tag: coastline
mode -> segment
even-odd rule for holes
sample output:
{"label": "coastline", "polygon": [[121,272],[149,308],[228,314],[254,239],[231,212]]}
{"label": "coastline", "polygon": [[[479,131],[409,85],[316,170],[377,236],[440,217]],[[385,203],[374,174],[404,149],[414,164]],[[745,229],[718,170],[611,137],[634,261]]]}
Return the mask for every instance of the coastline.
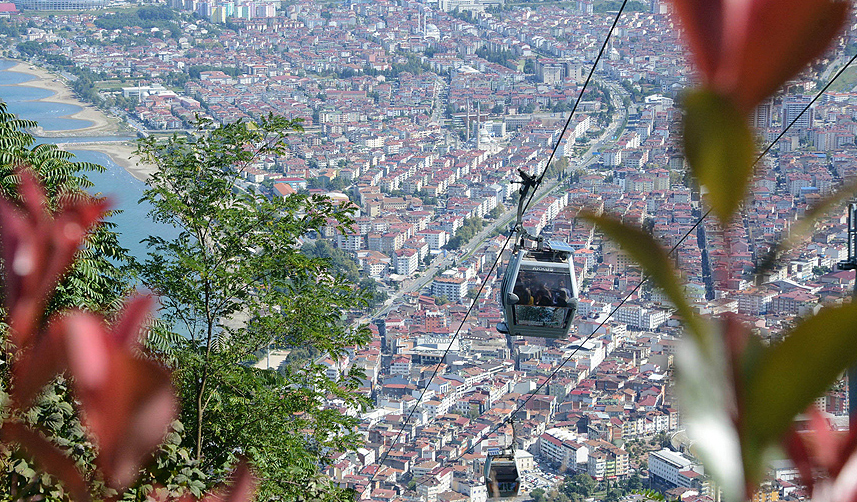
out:
{"label": "coastline", "polygon": [[17,61],[15,65],[7,70],[31,76],[35,79],[12,85],[47,89],[55,94],[35,101],[48,102],[78,106],[81,110],[65,117],[69,118],[90,121],[91,125],[87,127],[65,131],[42,131],[39,127],[36,136],[47,137],[74,137],[96,135],[110,135],[119,133],[118,120],[108,118],[105,114],[90,104],[84,103],[74,97],[70,88],[56,75],[42,68],[34,66],[24,62]]}
{"label": "coastline", "polygon": [[59,148],[65,150],[83,150],[100,152],[110,157],[113,162],[124,169],[139,181],[146,182],[149,177],[157,170],[154,164],[142,162],[139,156],[135,152],[137,147],[134,142],[126,141],[100,141],[98,142],[76,143],[58,143]]}
{"label": "coastline", "polygon": [[[36,136],[60,138],[68,137],[107,136],[116,135],[120,132],[118,119],[107,115],[90,104],[84,103],[74,97],[70,88],[59,77],[43,68],[33,66],[25,62],[13,60],[16,64],[7,70],[35,77],[31,80],[13,85],[44,89],[54,92],[54,94],[36,101],[47,102],[78,106],[81,110],[65,117],[83,120],[93,123],[87,127],[62,131],[44,131],[39,127],[34,132]],[[139,156],[134,153],[136,147],[133,143],[124,141],[101,141],[81,144],[75,143],[58,143],[59,147],[64,150],[91,150],[105,153],[118,165],[126,170],[137,179],[144,182],[156,169],[155,165],[142,162]]]}

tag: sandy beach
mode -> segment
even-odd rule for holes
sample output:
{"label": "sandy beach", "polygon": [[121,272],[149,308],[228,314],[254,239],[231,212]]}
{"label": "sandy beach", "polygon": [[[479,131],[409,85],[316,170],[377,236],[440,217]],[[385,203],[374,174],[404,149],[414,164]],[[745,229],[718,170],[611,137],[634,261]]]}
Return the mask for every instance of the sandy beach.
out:
{"label": "sandy beach", "polygon": [[[56,94],[38,101],[75,105],[81,107],[80,111],[66,117],[92,122],[90,126],[74,130],[45,132],[38,128],[34,131],[37,136],[50,137],[65,137],[110,136],[120,132],[118,119],[108,116],[90,104],[84,103],[74,97],[71,90],[60,77],[42,68],[32,66],[26,63],[20,62],[8,70],[34,76],[35,78],[26,82],[14,85],[33,87],[50,90]],[[155,165],[139,163],[139,157],[134,154],[136,147],[132,142],[95,142],[80,144],[74,143],[58,145],[63,149],[92,150],[108,154],[115,163],[124,168],[136,178],[144,181],[155,169]]]}
{"label": "sandy beach", "polygon": [[58,143],[58,147],[64,150],[86,150],[97,151],[106,154],[118,165],[127,171],[138,180],[145,182],[151,174],[155,172],[156,166],[152,164],[142,162],[139,156],[135,154],[136,144],[128,141],[105,141],[103,142],[67,143]]}
{"label": "sandy beach", "polygon": [[91,105],[80,101],[74,97],[70,88],[64,83],[60,77],[42,68],[36,67],[21,61],[7,71],[22,73],[36,77],[32,80],[14,85],[39,88],[54,91],[54,95],[38,100],[44,102],[50,102],[80,106],[82,110],[66,117],[93,122],[89,127],[65,131],[37,131],[37,136],[56,137],[72,137],[115,134],[119,132],[117,120],[108,118],[104,113]]}

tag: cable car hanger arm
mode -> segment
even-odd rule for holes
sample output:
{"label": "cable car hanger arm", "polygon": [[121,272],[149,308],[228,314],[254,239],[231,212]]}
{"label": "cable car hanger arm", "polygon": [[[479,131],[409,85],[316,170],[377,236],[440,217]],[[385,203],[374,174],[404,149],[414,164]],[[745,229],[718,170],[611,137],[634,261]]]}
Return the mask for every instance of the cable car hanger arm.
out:
{"label": "cable car hanger arm", "polygon": [[519,195],[519,199],[515,225],[513,230],[519,237],[516,247],[524,247],[525,239],[538,243],[538,247],[541,247],[542,237],[532,237],[523,227],[522,221],[524,212],[528,204],[527,195],[531,198],[541,181],[541,178],[534,175],[530,175],[518,167],[518,172],[522,180],[512,182],[521,185],[518,191]]}

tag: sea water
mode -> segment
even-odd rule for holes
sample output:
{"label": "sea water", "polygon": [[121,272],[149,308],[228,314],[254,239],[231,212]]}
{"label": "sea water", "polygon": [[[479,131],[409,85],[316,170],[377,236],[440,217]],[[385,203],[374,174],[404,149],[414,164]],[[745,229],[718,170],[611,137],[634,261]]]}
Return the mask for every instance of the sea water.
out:
{"label": "sea water", "polygon": [[[106,168],[103,172],[87,172],[86,176],[94,183],[91,192],[105,194],[112,202],[112,207],[121,211],[108,218],[117,224],[116,230],[120,235],[120,244],[139,260],[146,258],[147,248],[141,241],[152,234],[168,238],[177,235],[175,230],[162,224],[156,224],[147,216],[152,207],[147,203],[139,203],[147,185],[132,176],[129,172],[111,160],[109,156],[101,152],[68,148],[75,156],[74,161],[96,163]],[[35,77],[8,70],[17,63],[0,59],[0,100],[6,101],[8,110],[23,119],[36,120],[45,131],[65,131],[91,126],[91,122],[87,120],[71,119],[66,117],[81,110],[79,106],[48,102],[32,101],[52,96],[54,91],[19,84],[24,84]],[[116,137],[36,138],[38,143],[72,143],[82,141],[126,141],[134,138],[115,136]]]}

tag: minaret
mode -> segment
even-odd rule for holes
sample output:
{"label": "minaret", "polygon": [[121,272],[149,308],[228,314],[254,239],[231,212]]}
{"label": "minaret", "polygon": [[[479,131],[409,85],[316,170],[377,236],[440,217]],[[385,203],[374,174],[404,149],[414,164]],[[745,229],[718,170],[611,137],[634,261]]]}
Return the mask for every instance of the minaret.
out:
{"label": "minaret", "polygon": [[470,102],[469,97],[466,102],[466,117],[465,121],[466,135],[466,142],[468,142],[470,138]]}
{"label": "minaret", "polygon": [[476,149],[480,149],[481,143],[480,125],[481,117],[481,107],[479,102],[477,100],[476,105],[477,116],[476,123],[476,127],[475,131],[476,139]]}

